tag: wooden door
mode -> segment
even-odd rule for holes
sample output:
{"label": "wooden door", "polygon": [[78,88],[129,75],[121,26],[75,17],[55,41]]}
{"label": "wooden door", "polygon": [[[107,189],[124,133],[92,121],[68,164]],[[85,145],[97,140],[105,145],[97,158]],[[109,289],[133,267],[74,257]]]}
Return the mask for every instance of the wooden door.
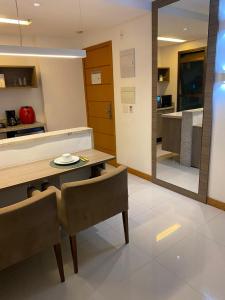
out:
{"label": "wooden door", "polygon": [[114,103],[114,95],[113,72],[112,49],[112,41],[90,47],[85,49],[87,52],[87,57],[83,59],[84,78],[86,99],[88,126],[93,128],[95,149],[114,155],[116,154],[115,122]]}

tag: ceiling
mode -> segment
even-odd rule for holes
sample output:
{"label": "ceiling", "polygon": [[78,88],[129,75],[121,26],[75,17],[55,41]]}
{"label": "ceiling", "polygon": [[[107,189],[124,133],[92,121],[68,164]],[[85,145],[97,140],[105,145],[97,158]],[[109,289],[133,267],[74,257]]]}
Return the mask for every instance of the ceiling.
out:
{"label": "ceiling", "polygon": [[[81,8],[81,14],[80,16],[79,0],[17,0],[19,9],[19,19],[32,19],[32,26],[22,26],[23,34],[27,35],[38,36],[72,37],[76,35],[76,32],[82,30],[87,31],[101,29],[111,27],[138,17],[144,14],[150,9],[150,0],[80,0]],[[0,5],[1,9],[0,13],[0,17],[16,18],[16,13],[15,0],[0,0]],[[0,24],[0,34],[18,34],[18,28],[14,25],[7,25]],[[41,3],[41,7],[34,7],[33,2]]]}
{"label": "ceiling", "polygon": [[[33,23],[29,26],[23,26],[22,31],[24,35],[34,36],[59,37],[76,37],[78,31],[90,31],[112,27],[141,16],[149,12],[152,0],[59,0],[17,0],[19,9],[19,15],[20,19],[31,19]],[[180,38],[190,41],[207,37],[208,25],[209,0],[181,0],[173,4],[159,10],[159,35],[162,36]],[[15,0],[0,0],[0,6],[1,8],[0,17],[15,18],[17,17],[16,13]],[[18,34],[18,27],[14,25],[0,24],[0,35],[13,35]],[[34,1],[41,3],[40,7],[34,7]],[[160,42],[161,47],[169,44]],[[81,12],[80,14],[79,2],[81,6]],[[184,28],[189,28],[185,32]]]}
{"label": "ceiling", "polygon": [[[163,8],[159,9],[159,36],[183,39],[189,41],[197,40],[202,39],[206,39],[208,34],[209,5],[210,0],[182,0]],[[163,42],[159,42],[159,46],[165,46],[172,45],[172,43]]]}

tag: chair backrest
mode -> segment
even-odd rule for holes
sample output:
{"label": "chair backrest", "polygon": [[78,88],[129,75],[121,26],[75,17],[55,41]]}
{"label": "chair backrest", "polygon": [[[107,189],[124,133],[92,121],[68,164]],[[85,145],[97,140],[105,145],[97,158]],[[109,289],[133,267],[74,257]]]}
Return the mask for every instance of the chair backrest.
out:
{"label": "chair backrest", "polygon": [[128,209],[128,195],[127,172],[127,167],[121,166],[110,172],[98,177],[86,180],[62,184],[62,210],[61,215],[62,223],[70,235],[74,234],[82,230],[94,225]]}
{"label": "chair backrest", "polygon": [[56,193],[50,191],[46,191],[35,195],[35,196],[8,207],[0,208],[0,270],[27,258],[41,251],[48,246],[59,243],[60,238],[59,235],[59,225],[57,215]]}

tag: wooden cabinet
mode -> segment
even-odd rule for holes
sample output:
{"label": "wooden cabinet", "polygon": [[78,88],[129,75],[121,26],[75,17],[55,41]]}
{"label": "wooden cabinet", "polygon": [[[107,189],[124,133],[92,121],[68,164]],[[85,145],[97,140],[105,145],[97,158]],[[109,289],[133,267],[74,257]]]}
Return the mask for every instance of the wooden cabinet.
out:
{"label": "wooden cabinet", "polygon": [[170,80],[170,68],[158,68],[158,82],[169,82]]}
{"label": "wooden cabinet", "polygon": [[5,86],[4,89],[7,88],[25,88],[29,87],[32,88],[37,87],[37,81],[36,70],[35,66],[0,66],[0,73],[3,77],[5,82]]}

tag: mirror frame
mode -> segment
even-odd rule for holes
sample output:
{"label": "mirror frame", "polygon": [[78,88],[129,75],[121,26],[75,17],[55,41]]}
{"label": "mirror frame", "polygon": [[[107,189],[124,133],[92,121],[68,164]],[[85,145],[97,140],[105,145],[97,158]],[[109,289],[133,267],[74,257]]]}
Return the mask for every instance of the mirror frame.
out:
{"label": "mirror frame", "polygon": [[219,27],[219,18],[218,14],[219,10],[219,0],[210,0],[209,13],[208,39],[206,64],[207,64],[204,95],[205,95],[204,103],[203,126],[202,138],[201,159],[200,165],[199,188],[198,193],[193,192],[183,188],[156,178],[156,166],[157,164],[156,147],[157,111],[157,103],[156,99],[157,95],[158,67],[158,43],[157,39],[158,33],[158,10],[163,7],[181,1],[179,0],[155,0],[152,4],[152,180],[154,183],[171,190],[204,203],[207,203],[209,174],[210,154],[211,142],[212,120],[212,108],[213,90],[215,79],[215,65],[216,53],[217,35]]}

